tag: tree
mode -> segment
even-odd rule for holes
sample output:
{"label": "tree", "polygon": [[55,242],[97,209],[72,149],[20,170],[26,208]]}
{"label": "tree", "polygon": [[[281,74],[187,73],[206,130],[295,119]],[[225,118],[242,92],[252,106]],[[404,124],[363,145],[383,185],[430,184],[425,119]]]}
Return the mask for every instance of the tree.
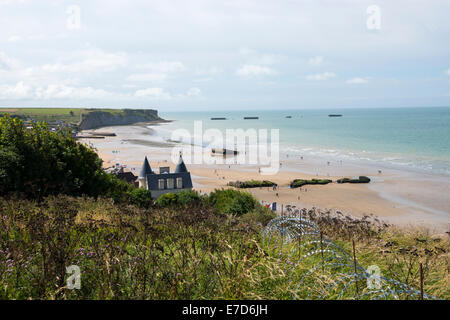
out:
{"label": "tree", "polygon": [[93,149],[76,142],[71,136],[69,131],[52,132],[48,130],[46,123],[34,123],[31,129],[27,130],[20,119],[5,116],[0,119],[0,195],[4,195],[10,192],[24,193],[27,197],[40,199],[45,195],[63,193],[71,195],[84,195],[97,196],[105,193],[115,184],[102,169],[102,161]]}

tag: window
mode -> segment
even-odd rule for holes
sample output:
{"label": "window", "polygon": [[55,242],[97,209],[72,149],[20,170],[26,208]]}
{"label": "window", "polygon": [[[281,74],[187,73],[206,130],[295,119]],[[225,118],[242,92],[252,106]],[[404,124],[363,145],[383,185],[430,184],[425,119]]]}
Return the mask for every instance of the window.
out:
{"label": "window", "polygon": [[176,188],[181,189],[183,188],[182,179],[183,178],[179,177],[176,179]]}
{"label": "window", "polygon": [[167,178],[167,188],[169,189],[173,189],[174,187],[174,180],[173,178],[169,178],[168,180]]}
{"label": "window", "polygon": [[164,179],[158,179],[158,189],[164,189]]}

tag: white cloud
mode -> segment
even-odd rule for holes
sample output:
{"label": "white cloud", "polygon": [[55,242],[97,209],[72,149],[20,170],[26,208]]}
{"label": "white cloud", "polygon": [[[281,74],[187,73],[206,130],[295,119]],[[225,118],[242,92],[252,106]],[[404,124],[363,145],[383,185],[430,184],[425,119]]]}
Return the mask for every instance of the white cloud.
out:
{"label": "white cloud", "polygon": [[110,98],[114,98],[115,95],[102,89],[97,89],[90,87],[74,87],[58,84],[52,84],[45,87],[40,87],[36,88],[35,93],[35,99],[43,100],[58,99],[90,100]]}
{"label": "white cloud", "polygon": [[0,70],[4,70],[9,71],[16,69],[20,67],[20,62],[16,59],[11,58],[6,55],[5,53],[0,51]]}
{"label": "white cloud", "polygon": [[6,85],[0,86],[0,100],[60,100],[72,99],[75,100],[99,100],[109,98],[119,98],[121,95],[109,92],[102,89],[97,89],[90,87],[74,87],[61,84],[52,84],[45,86],[41,86],[33,87],[21,81],[14,85]]}
{"label": "white cloud", "polygon": [[197,68],[195,72],[195,74],[200,75],[215,75],[219,74],[223,72],[223,69],[219,67],[215,66],[210,66],[212,67],[202,68]]}
{"label": "white cloud", "polygon": [[148,82],[161,82],[166,80],[173,74],[185,71],[187,69],[183,63],[179,61],[161,61],[156,63],[149,63],[137,66],[140,70],[144,69],[150,71],[150,72],[137,73],[129,75],[126,79],[127,81]]}
{"label": "white cloud", "polygon": [[254,65],[242,65],[236,72],[237,75],[243,77],[261,76],[264,75],[273,75],[276,73],[273,69],[266,66]]}
{"label": "white cloud", "polygon": [[366,78],[354,77],[356,78],[349,79],[345,82],[348,84],[365,84],[369,82],[370,81]]}
{"label": "white cloud", "polygon": [[323,72],[325,73],[321,73],[312,75],[308,75],[306,78],[307,80],[314,81],[321,81],[330,79],[336,77],[336,74],[331,72]]}
{"label": "white cloud", "polygon": [[14,85],[4,85],[0,86],[0,99],[3,100],[20,100],[29,97],[30,87],[26,85],[21,81]]}
{"label": "white cloud", "polygon": [[153,63],[148,63],[140,66],[140,68],[147,69],[157,72],[164,73],[171,73],[184,71],[187,69],[182,62],[178,61],[159,61],[161,62]]}
{"label": "white cloud", "polygon": [[86,50],[73,54],[70,60],[74,60],[76,61],[69,61],[60,63],[48,64],[43,65],[35,69],[45,72],[63,73],[66,72],[76,73],[85,72],[102,72],[115,70],[117,68],[126,66],[128,62],[128,56],[124,53],[108,53],[98,49],[89,49],[91,50]]}
{"label": "white cloud", "polygon": [[154,87],[156,88],[150,88],[138,90],[135,93],[135,97],[140,98],[148,98],[162,100],[167,100],[172,98],[171,95],[162,88]]}
{"label": "white cloud", "polygon": [[187,92],[187,96],[192,97],[200,97],[202,94],[201,90],[199,88],[193,87],[195,88],[190,88]]}
{"label": "white cloud", "polygon": [[308,64],[312,66],[318,66],[322,64],[324,59],[323,58],[322,56],[316,56],[312,58],[311,57],[308,61]]}
{"label": "white cloud", "polygon": [[166,80],[168,77],[168,75],[163,73],[144,73],[142,74],[133,74],[129,75],[126,79],[127,81],[148,82],[160,82]]}
{"label": "white cloud", "polygon": [[282,55],[272,54],[264,54],[259,57],[255,58],[254,61],[255,64],[270,65],[276,64],[280,62],[283,58],[283,56]]}
{"label": "white cloud", "polygon": [[16,35],[13,35],[9,37],[7,41],[10,42],[17,42],[23,39],[21,37]]}
{"label": "white cloud", "polygon": [[448,75],[450,75],[450,69],[448,69],[448,71],[447,69],[445,73]]}

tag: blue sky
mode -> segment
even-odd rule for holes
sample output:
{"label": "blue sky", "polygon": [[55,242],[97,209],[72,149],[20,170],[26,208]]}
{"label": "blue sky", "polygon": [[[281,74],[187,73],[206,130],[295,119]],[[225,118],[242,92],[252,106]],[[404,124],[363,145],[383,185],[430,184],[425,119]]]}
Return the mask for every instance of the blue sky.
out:
{"label": "blue sky", "polygon": [[117,1],[113,0],[65,1],[0,0],[0,106],[141,107],[156,108],[162,111],[316,108],[442,106],[450,106],[450,0],[407,1],[321,0],[265,0]]}

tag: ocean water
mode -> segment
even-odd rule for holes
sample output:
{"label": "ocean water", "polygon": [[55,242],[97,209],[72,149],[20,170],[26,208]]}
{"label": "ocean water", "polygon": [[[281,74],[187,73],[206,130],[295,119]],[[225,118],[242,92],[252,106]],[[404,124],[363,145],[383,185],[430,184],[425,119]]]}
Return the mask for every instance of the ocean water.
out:
{"label": "ocean water", "polygon": [[[291,155],[312,155],[329,159],[362,161],[395,168],[401,168],[440,174],[450,175],[450,107],[434,108],[409,108],[306,110],[216,111],[190,112],[160,112],[160,117],[175,121],[157,128],[156,133],[161,140],[169,140],[173,129],[184,128],[193,134],[194,121],[202,121],[203,129],[216,128],[225,133],[225,129],[280,129],[280,149],[282,153]],[[258,116],[259,120],[243,120],[243,116]],[[210,120],[211,117],[226,117],[227,120]],[[342,114],[342,117],[327,117],[332,113]]]}

